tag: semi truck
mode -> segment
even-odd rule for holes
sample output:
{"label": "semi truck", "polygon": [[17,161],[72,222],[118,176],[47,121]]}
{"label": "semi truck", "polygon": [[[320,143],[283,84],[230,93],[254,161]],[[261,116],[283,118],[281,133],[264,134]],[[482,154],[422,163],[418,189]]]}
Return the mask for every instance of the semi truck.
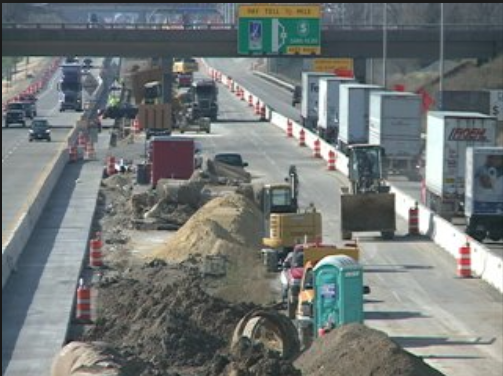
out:
{"label": "semi truck", "polygon": [[309,129],[315,130],[318,123],[318,117],[319,83],[320,79],[326,77],[334,77],[333,74],[314,72],[302,72],[302,79],[301,116],[303,126]]}
{"label": "semi truck", "polygon": [[482,241],[488,238],[493,241],[498,241],[503,239],[503,147],[468,147],[466,157],[466,170],[465,203],[464,212],[466,219],[466,233],[477,240]]}
{"label": "semi truck", "polygon": [[193,82],[189,90],[190,101],[188,104],[189,108],[188,110],[191,121],[194,121],[202,117],[207,117],[211,119],[211,121],[216,121],[218,117],[218,88],[215,82],[211,80],[200,80]]}
{"label": "semi truck", "polygon": [[331,143],[336,143],[338,135],[339,125],[339,93],[341,84],[354,82],[354,80],[350,78],[336,77],[324,77],[319,80],[318,114],[318,133],[320,137]]}
{"label": "semi truck", "polygon": [[370,100],[369,143],[379,145],[384,148],[383,168],[387,174],[393,173],[403,175],[412,180],[420,180],[416,167],[422,148],[421,132],[422,100],[420,96],[415,94],[402,92],[371,92]]}
{"label": "semi truck", "polygon": [[374,91],[380,91],[384,90],[380,86],[354,83],[350,84],[344,84],[340,85],[339,113],[339,124],[338,147],[343,153],[347,155],[349,145],[358,144],[369,144],[369,116],[370,93]]}
{"label": "semi truck", "polygon": [[58,85],[59,97],[59,111],[62,112],[68,110],[73,110],[79,112],[83,110],[82,93],[83,88],[82,81],[82,64],[77,60],[69,60],[60,66],[61,77]]}
{"label": "semi truck", "polygon": [[466,151],[468,147],[496,146],[496,118],[479,113],[467,112],[434,111],[428,113],[427,120],[425,180],[426,192],[426,206],[448,220],[456,216],[464,216],[466,165]]}

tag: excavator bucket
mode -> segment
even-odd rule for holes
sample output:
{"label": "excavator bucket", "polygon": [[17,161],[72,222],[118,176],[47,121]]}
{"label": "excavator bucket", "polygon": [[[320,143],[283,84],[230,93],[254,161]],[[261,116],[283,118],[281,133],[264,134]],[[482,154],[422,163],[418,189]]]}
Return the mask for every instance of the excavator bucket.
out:
{"label": "excavator bucket", "polygon": [[390,193],[369,193],[356,195],[346,194],[341,194],[341,225],[343,233],[360,232],[371,232],[394,233],[396,228],[395,205],[395,195]]}

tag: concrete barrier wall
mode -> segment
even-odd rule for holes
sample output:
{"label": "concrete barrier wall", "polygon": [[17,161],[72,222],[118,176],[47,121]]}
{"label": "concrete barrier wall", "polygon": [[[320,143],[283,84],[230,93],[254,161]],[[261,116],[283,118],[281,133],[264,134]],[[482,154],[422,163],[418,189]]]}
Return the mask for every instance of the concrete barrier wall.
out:
{"label": "concrete barrier wall", "polygon": [[[472,271],[473,275],[482,279],[498,290],[503,294],[503,260],[482,244],[470,238],[463,232],[425,207],[419,205],[420,233],[428,236],[438,245],[456,259],[460,247],[469,242],[472,251],[471,255]],[[328,154],[331,150],[336,156],[336,170],[348,177],[348,160],[346,156],[338,151],[331,145],[320,139],[321,153],[323,159],[328,162]],[[392,191],[396,196],[396,214],[408,220],[409,209],[415,205],[415,200],[391,185]],[[297,144],[300,137],[300,133],[303,128],[305,135],[306,147],[314,151],[314,142],[319,139],[317,135],[304,128],[300,124],[292,121],[293,138]],[[282,115],[268,108],[267,117],[271,123],[286,132],[289,119]],[[253,104],[257,101],[264,103],[261,99],[240,85],[245,91],[247,101],[250,94],[253,98]],[[221,73],[205,64],[207,70],[210,75],[214,72]],[[222,74],[222,83],[228,86],[228,78]],[[456,265],[453,261],[453,274],[456,270]]]}
{"label": "concrete barrier wall", "polygon": [[[68,161],[68,153],[66,147],[61,147],[51,162],[46,167],[41,176],[37,185],[33,188],[31,196],[28,199],[22,214],[11,235],[2,249],[2,290],[5,285],[11,273],[15,270],[16,264],[33,231],[42,212],[50,196]],[[68,140],[75,138],[75,128],[68,133]]]}
{"label": "concrete barrier wall", "polygon": [[[11,273],[16,270],[16,264],[30,237],[44,208],[64,169],[69,159],[67,145],[73,145],[76,141],[79,129],[75,126],[67,135],[67,142],[58,150],[57,154],[42,173],[39,181],[32,191],[32,195],[28,198],[19,220],[15,225],[12,233],[5,243],[2,248],[2,290],[5,285]],[[105,88],[102,82],[96,91],[95,97],[99,98],[103,95]],[[83,114],[83,118],[88,118],[90,114],[96,112],[96,107],[87,111]]]}

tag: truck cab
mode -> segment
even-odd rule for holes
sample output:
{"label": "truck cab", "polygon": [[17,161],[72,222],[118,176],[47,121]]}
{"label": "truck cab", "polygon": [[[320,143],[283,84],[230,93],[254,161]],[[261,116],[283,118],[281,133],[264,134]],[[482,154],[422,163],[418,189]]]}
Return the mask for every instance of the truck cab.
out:
{"label": "truck cab", "polygon": [[218,117],[218,88],[215,82],[211,80],[202,80],[193,82],[189,90],[189,94],[192,100],[189,106],[190,117],[194,120],[203,117],[209,117],[212,121],[216,121]]}
{"label": "truck cab", "polygon": [[5,116],[5,127],[8,128],[12,124],[19,124],[24,127],[26,126],[26,113],[22,103],[16,102],[12,102],[7,105]]}

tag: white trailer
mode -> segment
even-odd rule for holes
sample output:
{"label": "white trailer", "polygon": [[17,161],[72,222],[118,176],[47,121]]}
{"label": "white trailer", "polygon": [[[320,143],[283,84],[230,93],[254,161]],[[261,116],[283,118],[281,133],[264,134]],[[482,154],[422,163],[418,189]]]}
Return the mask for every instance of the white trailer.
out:
{"label": "white trailer", "polygon": [[321,78],[319,82],[318,116],[318,135],[329,142],[336,142],[338,133],[339,123],[339,93],[341,84],[351,83],[355,82],[353,78],[335,77],[327,77],[325,78]]}
{"label": "white trailer", "polygon": [[465,215],[467,224],[466,233],[476,239],[482,241],[487,238],[496,241],[503,239],[503,147],[467,147],[466,165],[465,206]]}
{"label": "white trailer", "polygon": [[374,85],[352,83],[350,84],[340,84],[339,121],[339,125],[338,146],[340,150],[347,154],[347,146],[354,144],[369,144],[369,117],[370,93],[376,91],[383,91],[382,87]]}
{"label": "white trailer", "polygon": [[334,74],[315,72],[302,72],[302,87],[301,110],[302,125],[307,128],[315,130],[318,122],[318,110],[319,88],[319,79],[326,77],[334,77]]}
{"label": "white trailer", "polygon": [[421,130],[422,100],[420,96],[415,94],[402,92],[373,92],[370,96],[370,116],[369,143],[379,145],[384,149],[385,155],[383,167],[387,173],[402,174],[413,180],[417,180],[419,176],[416,167],[422,149]]}
{"label": "white trailer", "polygon": [[496,146],[496,119],[487,115],[469,112],[429,112],[427,120],[426,163],[425,169],[426,201],[427,206],[449,220],[456,214],[463,215],[465,187],[466,151],[467,147],[490,146]]}

